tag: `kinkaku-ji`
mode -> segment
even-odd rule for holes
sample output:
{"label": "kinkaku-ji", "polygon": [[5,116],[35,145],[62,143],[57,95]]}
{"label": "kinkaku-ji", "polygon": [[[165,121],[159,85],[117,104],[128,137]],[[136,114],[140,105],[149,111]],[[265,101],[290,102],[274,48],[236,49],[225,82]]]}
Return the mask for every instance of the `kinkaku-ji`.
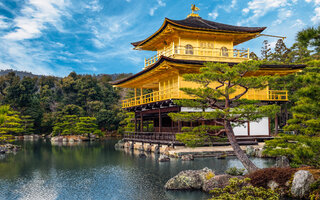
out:
{"label": "kinkaku-ji", "polygon": [[[192,108],[179,106],[174,103],[174,100],[192,98],[179,89],[181,88],[192,87],[197,87],[194,83],[185,81],[182,76],[187,73],[199,73],[199,70],[205,62],[216,62],[227,63],[231,66],[244,61],[250,60],[250,53],[249,49],[241,50],[234,48],[238,45],[255,38],[261,36],[266,27],[246,27],[229,25],[203,19],[196,13],[197,9],[194,5],[191,12],[186,19],[180,20],[165,19],[161,27],[154,33],[146,39],[132,43],[135,50],[140,50],[155,51],[155,56],[145,59],[143,70],[129,77],[113,82],[114,87],[129,88],[134,88],[134,97],[122,101],[122,108],[135,113],[134,117],[135,131],[126,135],[127,140],[135,142],[143,142],[163,144],[179,144],[175,139],[175,134],[181,132],[181,127],[187,126],[192,127],[202,124],[213,124],[209,121],[201,122],[173,122],[167,114],[173,112],[199,112],[199,110]],[[271,137],[270,118],[264,117],[258,122],[249,122],[243,126],[234,128],[234,132],[236,137],[258,138]],[[275,103],[280,104],[288,101],[288,94],[286,90],[271,90],[267,87],[262,90],[250,89],[243,98],[251,100],[258,100],[265,103]],[[285,75],[301,71],[304,66],[300,65],[262,65],[253,76],[266,75]],[[276,116],[275,121],[275,125],[277,128],[278,121]]]}

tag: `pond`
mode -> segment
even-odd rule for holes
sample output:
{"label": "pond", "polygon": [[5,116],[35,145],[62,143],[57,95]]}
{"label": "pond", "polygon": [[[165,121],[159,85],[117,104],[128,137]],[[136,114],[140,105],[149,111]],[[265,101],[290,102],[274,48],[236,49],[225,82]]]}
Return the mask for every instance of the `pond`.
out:
{"label": "pond", "polygon": [[[174,158],[171,162],[161,163],[157,162],[157,155],[151,154],[147,154],[147,158],[140,158],[136,153],[128,151],[117,151],[113,148],[117,140],[111,140],[100,142],[81,143],[80,145],[72,146],[52,146],[49,141],[41,140],[35,142],[21,142],[22,150],[15,155],[10,155],[0,158],[0,199],[44,199],[48,200],[55,199],[73,199],[77,200],[81,199],[132,200],[180,200],[196,200],[207,199],[211,196],[198,191],[166,191],[163,187],[167,180],[183,170],[192,169],[200,169],[208,167],[214,170],[216,174],[223,173],[227,168],[235,166],[240,168],[242,165],[236,158],[232,157],[222,160],[214,158],[198,158],[193,161],[184,162]],[[268,159],[260,159],[256,158],[252,161],[260,167],[268,167],[274,165],[274,160]]]}

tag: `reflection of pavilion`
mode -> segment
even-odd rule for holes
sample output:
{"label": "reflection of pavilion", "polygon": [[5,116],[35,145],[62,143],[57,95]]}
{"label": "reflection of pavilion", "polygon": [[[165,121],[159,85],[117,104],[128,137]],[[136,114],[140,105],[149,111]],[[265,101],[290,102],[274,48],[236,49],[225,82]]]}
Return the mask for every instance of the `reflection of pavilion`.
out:
{"label": "reflection of pavilion", "polygon": [[[191,13],[186,19],[180,20],[165,19],[161,27],[154,33],[144,40],[132,43],[135,50],[141,50],[156,51],[155,55],[144,62],[144,69],[138,73],[124,79],[116,81],[112,84],[116,87],[129,88],[134,88],[134,97],[122,101],[122,107],[127,110],[135,113],[135,132],[127,136],[127,140],[137,142],[170,143],[179,144],[175,139],[175,134],[181,132],[181,127],[188,126],[208,125],[214,123],[210,121],[184,122],[174,122],[168,117],[168,113],[175,112],[200,112],[197,109],[178,106],[174,104],[173,100],[178,99],[188,99],[193,98],[180,91],[180,88],[189,87],[194,88],[198,87],[195,83],[184,81],[182,75],[188,73],[198,73],[205,62],[216,62],[227,63],[231,66],[246,60],[250,60],[250,54],[249,49],[241,50],[233,48],[237,45],[260,36],[262,31],[267,27],[248,27],[234,26],[210,21],[203,19],[197,14]],[[259,100],[263,103],[268,104],[277,103],[279,104],[288,101],[288,95],[286,90],[273,90],[268,87],[262,90],[251,89],[243,98],[253,100]],[[236,136],[255,137],[268,137],[271,135],[270,124],[270,119],[266,117],[259,122],[248,122],[245,127],[239,127],[235,129]],[[284,75],[300,71],[305,66],[297,65],[262,65],[258,71],[250,75],[254,76],[265,75]],[[234,95],[240,94],[243,91],[239,88]],[[147,89],[152,92],[144,93]]]}

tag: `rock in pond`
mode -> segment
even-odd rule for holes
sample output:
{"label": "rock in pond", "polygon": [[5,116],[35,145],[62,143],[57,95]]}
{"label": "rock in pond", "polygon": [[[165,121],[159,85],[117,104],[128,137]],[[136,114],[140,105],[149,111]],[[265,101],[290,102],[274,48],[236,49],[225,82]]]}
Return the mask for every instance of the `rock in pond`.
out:
{"label": "rock in pond", "polygon": [[122,140],[119,140],[115,145],[115,147],[116,149],[121,148],[125,148],[125,142],[122,138]]}
{"label": "rock in pond", "polygon": [[276,160],[276,167],[290,167],[289,159],[285,156],[279,156],[281,157],[277,157]]}
{"label": "rock in pond", "polygon": [[170,161],[170,159],[167,155],[161,154],[158,160],[160,162],[166,162]]}
{"label": "rock in pond", "polygon": [[309,192],[310,188],[310,186],[315,180],[313,176],[309,171],[303,170],[298,170],[294,175],[294,176],[291,189],[291,195],[292,193],[293,197],[300,198],[304,197]]}
{"label": "rock in pond", "polygon": [[154,152],[155,154],[159,154],[160,153],[160,149],[158,145],[156,147],[155,145]]}
{"label": "rock in pond", "polygon": [[146,152],[151,152],[152,150],[152,146],[151,145],[147,145],[145,151]]}
{"label": "rock in pond", "polygon": [[246,154],[249,156],[255,156],[255,148],[252,146],[246,146]]}
{"label": "rock in pond", "polygon": [[168,190],[187,190],[202,189],[203,186],[206,180],[214,176],[214,172],[210,169],[208,168],[204,168],[201,170],[189,170],[183,171],[178,174],[169,180],[167,182],[164,187]]}
{"label": "rock in pond", "polygon": [[182,161],[189,161],[194,160],[194,156],[191,154],[185,154],[187,155],[182,155],[181,158]]}
{"label": "rock in pond", "polygon": [[225,153],[222,153],[218,155],[217,158],[218,159],[226,159],[227,156],[229,156]]}
{"label": "rock in pond", "polygon": [[139,154],[139,158],[146,158],[146,156],[144,152],[140,152]]}

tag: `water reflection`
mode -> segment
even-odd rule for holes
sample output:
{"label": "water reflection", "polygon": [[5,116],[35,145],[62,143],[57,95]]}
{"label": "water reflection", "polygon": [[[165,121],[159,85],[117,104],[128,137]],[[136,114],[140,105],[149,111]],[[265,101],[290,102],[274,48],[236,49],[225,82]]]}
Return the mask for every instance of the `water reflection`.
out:
{"label": "water reflection", "polygon": [[[222,173],[228,167],[242,165],[234,158],[230,158],[223,160],[218,160],[214,158],[197,158],[192,162],[186,162],[176,159],[172,159],[171,162],[161,163],[157,162],[158,155],[150,154],[146,154],[147,158],[139,158],[138,152],[126,151],[115,151],[113,146],[115,141],[84,143],[74,146],[51,146],[50,142],[43,141],[39,140],[37,143],[28,142],[22,143],[23,149],[15,155],[7,155],[4,159],[0,160],[0,199],[117,199],[142,200],[146,199],[150,200],[181,199],[191,200],[200,199],[207,199],[209,196],[201,192],[188,192],[164,191],[163,186],[167,180],[178,173],[182,170],[191,169],[201,169],[206,166],[213,169],[218,173]],[[258,166],[263,167],[272,165],[274,162],[271,160],[253,159]]]}

